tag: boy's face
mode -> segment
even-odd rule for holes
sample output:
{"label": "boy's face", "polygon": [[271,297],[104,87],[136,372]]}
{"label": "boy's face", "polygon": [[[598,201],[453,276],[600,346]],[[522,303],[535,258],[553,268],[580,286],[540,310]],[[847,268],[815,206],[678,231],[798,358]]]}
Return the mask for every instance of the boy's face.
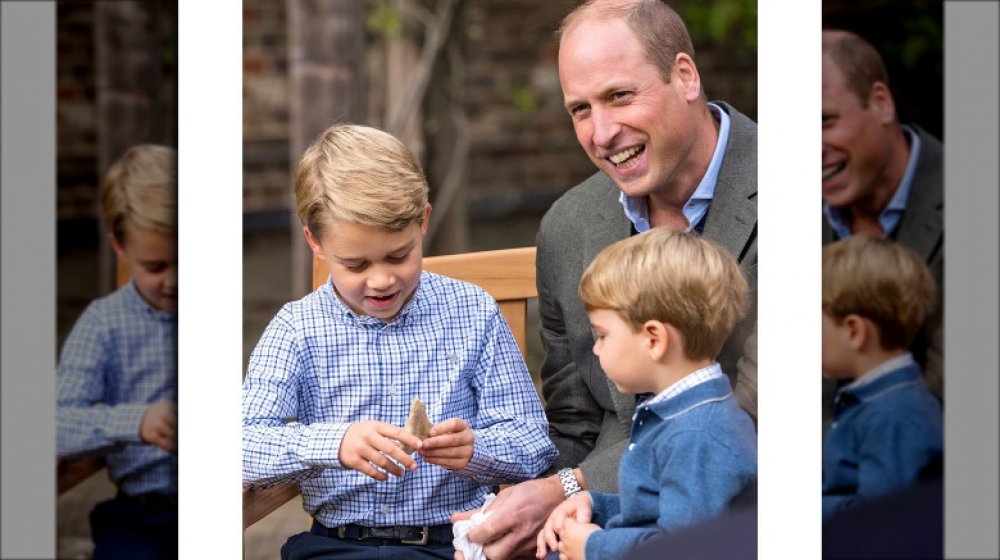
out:
{"label": "boy's face", "polygon": [[118,258],[127,264],[132,278],[140,295],[149,305],[158,310],[176,313],[178,304],[177,247],[176,238],[156,231],[131,228],[126,228],[124,244],[119,243],[113,234],[109,236],[114,250]]}
{"label": "boy's face", "polygon": [[391,320],[411,298],[418,284],[422,268],[422,241],[427,228],[430,210],[428,205],[423,224],[414,222],[399,232],[391,233],[378,228],[340,220],[335,220],[326,227],[322,239],[318,240],[304,227],[306,238],[317,257],[325,262],[337,293],[344,303],[357,314],[373,316],[386,321]]}
{"label": "boy's face", "polygon": [[851,333],[846,322],[838,321],[826,313],[822,313],[822,353],[821,368],[824,377],[831,379],[850,379],[856,376],[851,366],[853,357],[856,351],[850,343]]}
{"label": "boy's face", "polygon": [[588,312],[595,340],[593,351],[598,358],[603,370],[622,393],[638,393],[655,391],[656,387],[650,374],[649,355],[646,345],[647,338],[642,331],[636,332],[615,311],[600,309]]}

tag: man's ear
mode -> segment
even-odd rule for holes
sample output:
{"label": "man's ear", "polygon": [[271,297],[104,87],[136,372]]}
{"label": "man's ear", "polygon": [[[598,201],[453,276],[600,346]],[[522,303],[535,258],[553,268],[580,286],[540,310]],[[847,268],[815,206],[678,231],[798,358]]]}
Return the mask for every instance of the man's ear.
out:
{"label": "man's ear", "polygon": [[670,345],[674,342],[669,331],[662,322],[654,320],[649,320],[643,324],[642,329],[644,350],[648,351],[650,358],[654,361],[662,361]]}
{"label": "man's ear", "polygon": [[303,232],[306,240],[316,258],[322,260],[326,259],[325,255],[319,242],[311,232],[308,226],[303,226]]}
{"label": "man's ear", "polygon": [[874,111],[880,123],[884,125],[893,123],[896,119],[896,114],[894,100],[888,87],[885,83],[876,81],[872,86],[868,98],[869,109]]}
{"label": "man's ear", "polygon": [[112,233],[108,233],[108,239],[111,246],[116,255],[119,260],[126,261],[127,259],[124,249],[123,244],[120,243],[116,236]]}
{"label": "man's ear", "polygon": [[700,76],[693,60],[690,56],[684,53],[678,53],[675,58],[674,64],[671,74],[671,80],[677,80],[679,87],[687,101],[694,101],[701,97],[701,89]]}

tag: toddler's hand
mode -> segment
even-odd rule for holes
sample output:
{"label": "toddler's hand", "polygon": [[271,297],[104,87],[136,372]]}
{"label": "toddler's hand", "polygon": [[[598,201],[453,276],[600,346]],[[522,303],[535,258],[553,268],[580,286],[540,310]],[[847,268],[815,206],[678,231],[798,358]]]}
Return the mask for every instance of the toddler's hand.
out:
{"label": "toddler's hand", "polygon": [[172,402],[158,402],[147,407],[141,420],[139,433],[141,441],[161,448],[168,452],[177,453],[177,404]]}
{"label": "toddler's hand", "polygon": [[559,551],[557,535],[560,535],[567,519],[574,520],[580,523],[589,523],[592,516],[592,503],[588,492],[582,492],[574,495],[561,503],[554,509],[537,537],[536,557],[543,560],[547,554],[547,549],[553,551]]}
{"label": "toddler's hand", "polygon": [[580,523],[571,518],[567,518],[564,523],[561,530],[559,548],[560,556],[560,560],[585,560],[585,555],[586,541],[590,534],[601,529],[598,525],[590,523]]}
{"label": "toddler's hand", "polygon": [[434,425],[431,429],[429,437],[423,440],[419,453],[426,462],[439,465],[450,470],[460,470],[466,467],[473,455],[474,436],[467,422],[458,418],[451,418]]}
{"label": "toddler's hand", "polygon": [[388,479],[386,472],[400,478],[405,471],[389,459],[394,460],[410,470],[415,470],[417,465],[413,458],[404,452],[393,439],[416,449],[420,449],[421,443],[419,439],[396,426],[373,420],[367,420],[350,425],[342,438],[338,459],[343,466],[360,472],[379,481],[384,481]]}

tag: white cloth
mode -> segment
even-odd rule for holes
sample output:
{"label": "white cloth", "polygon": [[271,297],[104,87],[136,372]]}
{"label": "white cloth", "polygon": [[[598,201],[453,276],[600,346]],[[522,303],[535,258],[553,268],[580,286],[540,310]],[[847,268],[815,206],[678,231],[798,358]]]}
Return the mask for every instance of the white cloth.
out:
{"label": "white cloth", "polygon": [[465,560],[486,560],[482,545],[478,543],[470,542],[467,537],[469,531],[483,522],[493,513],[485,511],[495,498],[494,493],[490,493],[484,496],[485,501],[481,509],[473,515],[470,519],[457,521],[453,526],[453,545],[456,550],[463,553]]}

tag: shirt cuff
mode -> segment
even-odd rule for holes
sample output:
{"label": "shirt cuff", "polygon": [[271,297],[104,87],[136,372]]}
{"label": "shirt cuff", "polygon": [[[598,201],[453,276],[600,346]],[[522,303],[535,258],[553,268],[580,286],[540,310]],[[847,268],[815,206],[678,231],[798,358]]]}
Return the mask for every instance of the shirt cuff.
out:
{"label": "shirt cuff", "polygon": [[110,407],[107,425],[107,437],[114,442],[142,443],[140,433],[142,420],[147,409],[150,405],[145,404],[127,404]]}
{"label": "shirt cuff", "polygon": [[468,463],[465,467],[457,472],[459,475],[477,482],[487,479],[495,478],[496,474],[496,461],[482,452],[482,448],[479,438],[475,437],[473,445],[473,454]]}
{"label": "shirt cuff", "polygon": [[342,468],[339,458],[339,451],[344,435],[350,424],[346,423],[316,423],[304,427],[298,447],[298,455],[305,464],[315,467],[330,468]]}

